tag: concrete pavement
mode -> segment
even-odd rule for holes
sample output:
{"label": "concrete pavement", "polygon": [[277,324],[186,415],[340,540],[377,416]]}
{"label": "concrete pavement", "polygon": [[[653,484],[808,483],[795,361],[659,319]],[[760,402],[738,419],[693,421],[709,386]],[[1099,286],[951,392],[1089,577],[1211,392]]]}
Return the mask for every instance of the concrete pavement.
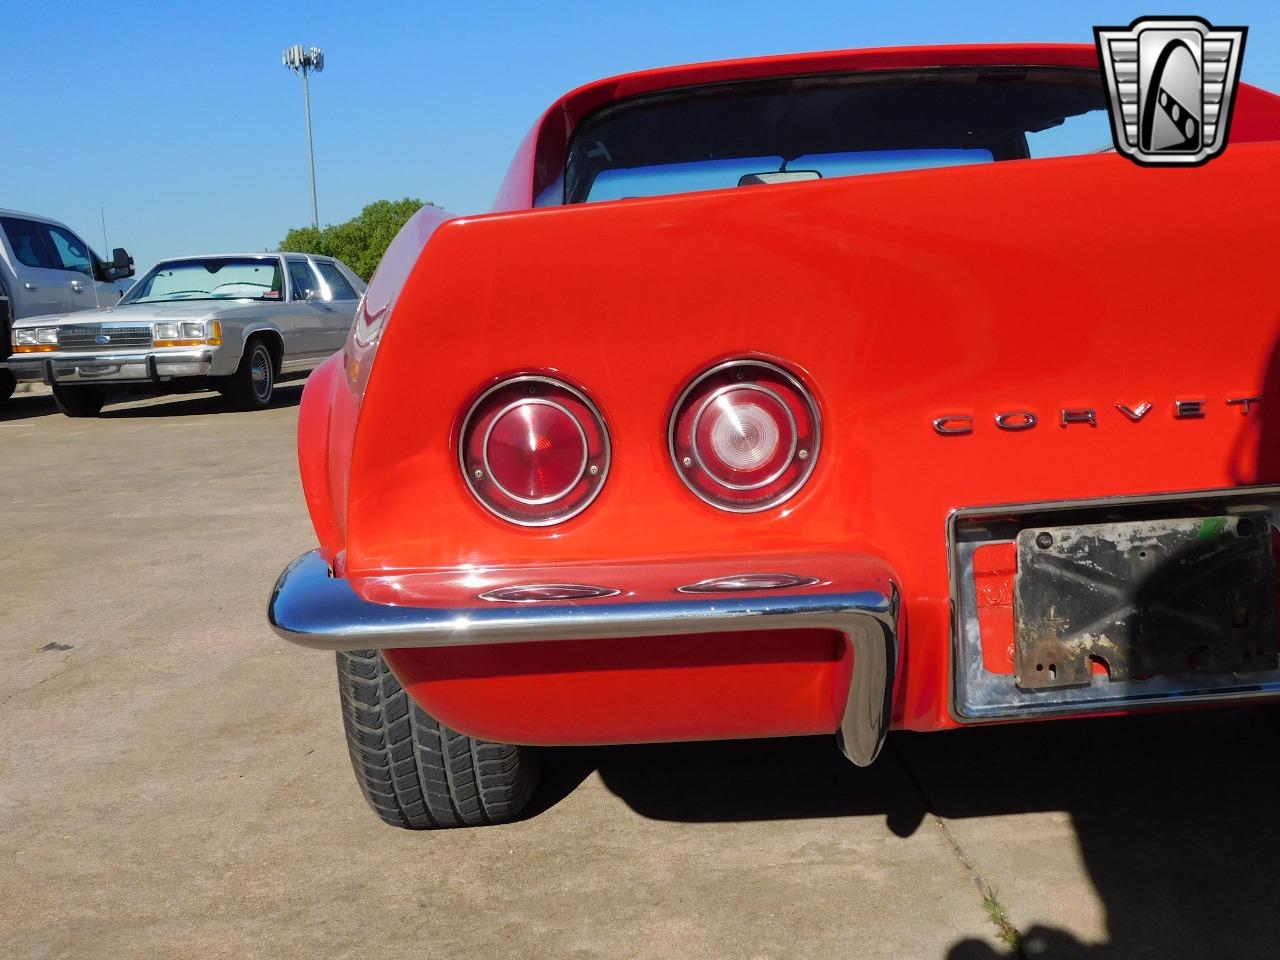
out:
{"label": "concrete pavement", "polygon": [[[352,778],[341,728],[332,656],[283,644],[264,625],[265,596],[283,564],[314,544],[295,474],[293,442],[299,384],[285,385],[273,410],[229,413],[212,393],[110,404],[101,420],[63,419],[46,395],[19,396],[0,413],[0,489],[5,493],[7,549],[0,551],[0,636],[6,668],[0,676],[0,955],[18,957],[595,957],[890,958],[1274,956],[1279,932],[1274,725],[1262,712],[1245,710],[891,738],[884,757],[868,771],[852,768],[827,739],[546,751],[547,780],[528,819],[505,827],[413,834],[383,826],[365,805]],[[989,912],[1026,941],[1011,954]]]}

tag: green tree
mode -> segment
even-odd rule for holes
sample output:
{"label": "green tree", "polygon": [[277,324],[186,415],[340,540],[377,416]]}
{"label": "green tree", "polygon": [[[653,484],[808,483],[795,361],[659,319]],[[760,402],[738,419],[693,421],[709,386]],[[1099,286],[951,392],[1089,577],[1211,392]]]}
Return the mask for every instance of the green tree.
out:
{"label": "green tree", "polygon": [[279,245],[279,252],[302,252],[331,256],[341,260],[367,281],[372,275],[386,249],[404,224],[426,203],[418,199],[406,198],[397,201],[381,200],[365,206],[357,216],[343,223],[328,225],[319,229],[309,226],[291,229]]}

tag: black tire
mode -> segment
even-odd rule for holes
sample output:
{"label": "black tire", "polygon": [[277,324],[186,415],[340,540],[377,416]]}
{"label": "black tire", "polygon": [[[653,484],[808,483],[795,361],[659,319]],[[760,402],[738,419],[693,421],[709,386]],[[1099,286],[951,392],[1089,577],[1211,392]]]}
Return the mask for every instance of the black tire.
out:
{"label": "black tire", "polygon": [[355,776],[368,802],[385,823],[408,829],[432,829],[500,823],[516,819],[529,800],[537,779],[531,748],[475,740],[451,729],[424,712],[406,694],[376,649],[337,652],[337,668],[345,732]]}
{"label": "black tire", "polygon": [[256,337],[247,342],[239,364],[235,372],[219,384],[219,391],[235,408],[243,410],[256,410],[266,408],[273,398],[276,373],[276,362],[269,347],[264,339]]}
{"label": "black tire", "polygon": [[71,386],[55,384],[52,388],[53,397],[58,408],[65,416],[78,418],[99,416],[106,399],[106,392],[102,387],[86,386]]}
{"label": "black tire", "polygon": [[[12,326],[11,305],[3,280],[0,278],[0,357],[7,356],[11,351]],[[13,394],[16,388],[16,379],[9,369],[0,369],[0,406],[4,405]]]}

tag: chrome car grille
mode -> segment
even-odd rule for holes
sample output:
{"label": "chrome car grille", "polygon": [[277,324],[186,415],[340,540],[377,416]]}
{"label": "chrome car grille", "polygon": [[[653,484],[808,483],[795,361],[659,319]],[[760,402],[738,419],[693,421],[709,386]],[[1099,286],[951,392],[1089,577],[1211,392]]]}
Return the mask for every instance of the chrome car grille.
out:
{"label": "chrome car grille", "polygon": [[105,350],[124,348],[151,347],[152,343],[152,333],[150,325],[115,326],[83,325],[61,327],[58,330],[58,344],[60,348],[74,350]]}

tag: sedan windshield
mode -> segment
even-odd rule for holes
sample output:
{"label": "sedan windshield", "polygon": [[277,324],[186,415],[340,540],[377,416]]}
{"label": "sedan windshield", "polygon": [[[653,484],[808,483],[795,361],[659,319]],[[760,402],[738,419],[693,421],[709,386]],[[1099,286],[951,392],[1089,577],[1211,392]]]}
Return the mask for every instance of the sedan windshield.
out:
{"label": "sedan windshield", "polygon": [[253,300],[278,301],[282,299],[283,277],[279,259],[271,257],[205,257],[162,262],[132,287],[121,304],[200,300]]}

